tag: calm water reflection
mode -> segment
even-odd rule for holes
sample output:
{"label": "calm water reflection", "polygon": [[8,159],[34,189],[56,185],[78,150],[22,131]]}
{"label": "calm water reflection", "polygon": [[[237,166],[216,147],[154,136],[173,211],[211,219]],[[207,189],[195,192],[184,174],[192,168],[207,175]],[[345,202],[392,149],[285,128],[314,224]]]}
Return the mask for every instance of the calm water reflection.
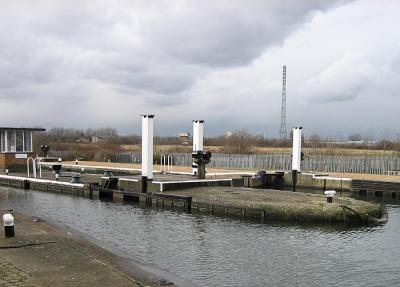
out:
{"label": "calm water reflection", "polygon": [[94,237],[99,240],[129,253],[204,286],[400,286],[400,253],[399,249],[400,225],[400,210],[397,204],[387,204],[389,215],[389,221],[386,225],[374,227],[352,228],[341,226],[332,226],[294,225],[278,223],[258,224],[203,215],[192,215],[181,213],[143,209],[130,205],[124,205],[64,195],[0,188],[0,208],[11,208],[24,213],[51,219],[63,226],[68,226]]}

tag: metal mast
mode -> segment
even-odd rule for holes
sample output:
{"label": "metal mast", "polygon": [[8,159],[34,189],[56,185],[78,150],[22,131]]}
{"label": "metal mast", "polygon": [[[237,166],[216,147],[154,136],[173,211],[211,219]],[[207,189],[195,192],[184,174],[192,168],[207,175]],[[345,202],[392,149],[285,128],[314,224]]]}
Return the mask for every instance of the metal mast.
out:
{"label": "metal mast", "polygon": [[286,140],[287,139],[286,120],[286,65],[284,65],[283,68],[283,73],[282,92],[282,96],[281,115],[280,136],[281,141],[282,140]]}

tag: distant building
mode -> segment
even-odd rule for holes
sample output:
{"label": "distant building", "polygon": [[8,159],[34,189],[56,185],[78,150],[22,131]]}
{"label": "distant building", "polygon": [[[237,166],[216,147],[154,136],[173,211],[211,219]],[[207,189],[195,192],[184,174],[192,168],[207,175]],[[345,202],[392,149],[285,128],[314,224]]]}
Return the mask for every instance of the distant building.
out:
{"label": "distant building", "polygon": [[26,159],[32,155],[33,149],[32,145],[33,139],[33,132],[40,131],[45,131],[45,129],[39,128],[20,128],[4,127],[0,127],[0,170],[8,169],[10,170],[21,169],[21,167],[26,167]]}
{"label": "distant building", "polygon": [[88,143],[91,141],[89,139],[84,137],[80,137],[79,139],[75,140],[75,142],[80,143]]}
{"label": "distant building", "polygon": [[179,137],[180,143],[184,145],[188,145],[190,141],[190,133],[186,132],[187,133],[179,133]]}
{"label": "distant building", "polygon": [[97,143],[102,141],[104,139],[102,137],[98,136],[92,136],[91,139],[92,144],[93,143]]}

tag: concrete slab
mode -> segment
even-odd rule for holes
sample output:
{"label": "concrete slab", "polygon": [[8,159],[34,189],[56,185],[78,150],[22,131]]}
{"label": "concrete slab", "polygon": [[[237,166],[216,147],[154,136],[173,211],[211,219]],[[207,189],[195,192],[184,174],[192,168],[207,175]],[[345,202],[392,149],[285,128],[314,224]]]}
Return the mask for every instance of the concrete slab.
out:
{"label": "concrete slab", "polygon": [[296,221],[303,221],[341,223],[368,224],[372,218],[381,218],[385,211],[381,209],[379,204],[372,203],[345,197],[335,197],[332,203],[327,203],[326,197],[321,195],[307,193],[266,189],[258,189],[234,187],[201,187],[172,191],[167,192],[170,194],[183,195],[192,197],[192,210],[196,210],[196,205],[206,207],[210,210],[215,210],[217,207],[224,212],[228,208],[235,208],[240,209],[245,213],[248,211],[263,211],[263,213],[259,212],[259,216],[272,219]]}

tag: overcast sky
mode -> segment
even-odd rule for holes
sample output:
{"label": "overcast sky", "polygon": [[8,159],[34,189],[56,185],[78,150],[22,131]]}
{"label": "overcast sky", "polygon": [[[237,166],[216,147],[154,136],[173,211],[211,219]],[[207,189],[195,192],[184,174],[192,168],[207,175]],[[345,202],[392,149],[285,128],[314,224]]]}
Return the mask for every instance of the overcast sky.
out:
{"label": "overcast sky", "polygon": [[307,135],[318,133],[324,136],[344,136],[357,132],[367,135],[395,137],[400,133],[399,121],[400,98],[400,1],[371,0],[347,1],[306,0],[302,1],[283,0],[204,0],[100,1],[63,0],[0,0],[0,126],[41,126],[48,128],[57,126],[83,128],[112,126],[122,134],[140,133],[140,114],[155,114],[155,133],[161,135],[174,135],[182,131],[191,131],[193,119],[205,119],[205,134],[210,136],[245,128],[254,133],[278,136],[280,124],[280,112],[282,84],[282,65],[287,65],[287,126],[302,125]]}

